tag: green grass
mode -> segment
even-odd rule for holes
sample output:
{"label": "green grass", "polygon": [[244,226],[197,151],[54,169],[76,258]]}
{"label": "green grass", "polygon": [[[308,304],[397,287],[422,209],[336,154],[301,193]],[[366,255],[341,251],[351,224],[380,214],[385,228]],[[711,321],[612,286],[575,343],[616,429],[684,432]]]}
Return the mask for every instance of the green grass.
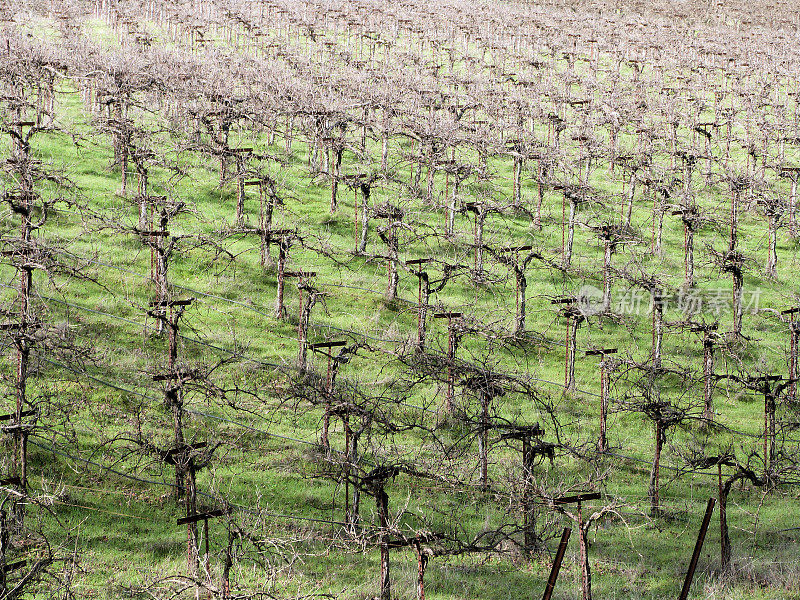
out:
{"label": "green grass", "polygon": [[[114,598],[185,569],[185,536],[167,486],[133,480],[48,450],[54,447],[139,478],[169,483],[172,473],[152,457],[139,455],[127,439],[137,427],[161,447],[170,446],[170,417],[162,408],[160,387],[150,377],[164,368],[165,338],[155,335],[144,311],[154,291],[149,281],[150,253],[135,236],[81,221],[74,209],[60,211],[38,234],[44,239],[67,239],[76,258],[93,260],[85,270],[95,281],[35,276],[49,323],[64,324],[94,356],[86,375],[74,375],[57,354],[42,354],[56,362],[38,365],[31,393],[43,406],[48,429],[32,438],[32,487],[51,499],[50,511],[33,511],[64,553],[77,552],[81,560],[72,582],[77,596]],[[224,245],[237,261],[215,260],[209,246],[178,251],[169,269],[172,283],[189,288],[175,293],[197,298],[187,313],[185,335],[203,342],[181,341],[180,360],[211,364],[240,347],[249,359],[218,368],[214,377],[223,386],[256,386],[260,398],[236,397],[236,408],[189,393],[187,407],[292,438],[316,441],[321,411],[282,405],[289,378],[258,362],[292,365],[296,355],[297,290],[287,285],[288,322],[274,320],[275,272],[260,269],[256,239],[222,239],[218,232],[232,221],[235,193],[231,186],[220,189],[216,162],[174,152],[174,141],[163,135],[154,144],[186,168],[186,176],[171,182],[165,169],[150,169],[151,191],[182,199],[193,209],[170,224],[171,234],[202,235]],[[310,446],[273,438],[227,422],[191,415],[185,419],[188,437],[223,441],[211,468],[200,473],[197,485],[248,509],[235,514],[260,539],[278,542],[257,559],[248,544],[234,572],[235,587],[263,586],[276,595],[324,592],[350,599],[377,594],[378,555],[372,547],[342,549],[330,526],[277,515],[340,520],[343,490],[320,474],[322,462]],[[347,337],[367,340],[376,352],[362,351],[342,369],[341,378],[375,394],[396,395],[409,404],[440,407],[443,389],[430,381],[405,391],[408,375],[393,358],[394,341],[414,339],[417,279],[403,272],[398,301],[389,307],[383,299],[386,264],[354,256],[353,194],[342,187],[338,214],[330,216],[328,184],[306,177],[306,147],[297,140],[285,167],[267,166],[291,196],[275,218],[275,227],[296,227],[307,236],[307,247],[292,247],[289,267],[316,271],[326,302],[314,310],[312,340]],[[663,598],[678,594],[707,496],[717,494],[713,477],[663,474],[664,519],[645,519],[652,427],[641,415],[626,412],[614,401],[609,424],[611,442],[621,453],[646,462],[607,459],[592,467],[563,454],[537,468],[537,477],[553,487],[562,479],[578,485],[602,472],[604,494],[626,501],[623,515],[590,532],[594,590],[598,598]],[[573,269],[565,276],[533,263],[529,270],[528,345],[503,345],[491,336],[465,335],[458,357],[541,379],[537,394],[554,401],[565,439],[578,443],[597,439],[597,360],[581,357],[575,369],[579,393],[564,395],[556,383],[563,381],[565,321],[557,316],[549,298],[576,291],[585,283],[601,287],[602,248],[591,231],[577,229]],[[727,585],[718,578],[718,530],[709,531],[692,598],[798,598],[797,489],[779,488],[767,494],[743,485],[732,492],[729,520],[739,578]],[[37,159],[65,167],[82,201],[99,214],[122,213],[130,226],[136,220],[135,204],[116,195],[121,183],[118,170],[110,169],[110,140],[92,133],[78,93],[65,86],[58,95],[60,121],[92,141],[77,149],[66,134],[37,134],[33,147]],[[507,555],[434,558],[427,573],[427,593],[432,599],[479,598],[502,600],[541,592],[550,566],[548,557],[525,558],[512,551]],[[502,518],[504,506],[470,489],[447,492],[401,476],[390,485],[391,510],[425,511],[444,527],[454,515],[470,534]],[[475,286],[467,275],[458,278],[431,299],[440,308],[462,310],[483,329],[507,332],[513,323],[514,285],[505,268],[484,257],[494,283]],[[797,242],[780,233],[777,279],[763,278],[765,225],[754,213],[744,213],[740,227],[741,249],[751,260],[745,280],[746,290],[762,289],[761,307],[780,310],[796,301]],[[683,229],[674,217],[665,216],[663,260],[648,254],[650,202],[638,201],[632,223],[640,239],[614,255],[618,268],[634,256],[675,290],[681,282]],[[547,193],[542,231],[535,230],[525,217],[508,213],[488,216],[485,239],[499,245],[532,243],[555,261],[561,241],[561,198]],[[771,312],[745,316],[745,339],[740,351],[748,368],[786,373],[787,332]],[[632,360],[643,360],[650,351],[650,317],[594,320],[579,330],[578,348],[617,347]],[[714,397],[718,420],[730,428],[760,435],[762,399],[721,382]],[[402,258],[431,255],[470,265],[471,222],[460,214],[455,240],[408,241]],[[416,228],[442,229],[445,214],[391,186],[373,192],[372,203],[401,202]],[[730,284],[703,255],[704,244],[725,245],[726,229],[708,226],[695,235],[699,290],[730,289]],[[664,339],[664,359],[698,373],[703,351],[695,334],[672,329]],[[498,416],[527,422],[542,421],[552,441],[552,426],[525,394],[510,394],[494,402]],[[393,587],[399,598],[414,598],[416,567],[413,551],[393,551]],[[462,187],[466,196],[487,192],[500,199],[511,196],[511,162],[496,156],[489,161],[494,177],[487,185]],[[386,441],[400,457],[434,459],[435,451],[420,432],[402,432]],[[518,452],[498,447],[492,451],[492,478],[499,483],[519,475]],[[697,442],[698,426],[670,429],[665,465],[681,464],[677,452]],[[579,576],[573,539],[554,598],[574,598]],[[677,377],[664,377],[662,396],[682,403],[702,401],[702,386],[682,387]],[[703,209],[722,216],[728,193],[723,185],[698,185],[698,198]],[[608,197],[621,193],[619,177],[600,167],[592,174],[592,186]],[[597,225],[619,214],[619,198],[613,203],[582,208],[580,218]],[[218,574],[225,535],[221,523],[212,521],[213,570]],[[713,437],[715,446],[741,445],[743,454],[761,442],[720,433]],[[446,348],[446,328],[438,319],[429,320],[429,347]],[[544,510],[553,536],[571,522]],[[474,464],[465,459],[450,467],[463,477],[475,477]],[[464,428],[446,422],[437,433],[452,442]],[[248,222],[257,223],[257,198],[250,193],[246,206]],[[615,400],[633,391],[623,378],[613,384]],[[366,522],[375,522],[372,498],[362,499]],[[384,253],[372,223],[369,252]],[[11,235],[18,222],[4,213],[3,236]],[[536,191],[528,173],[522,193],[532,202]],[[344,172],[359,170],[353,155],[345,154]],[[145,394],[147,399],[109,387],[97,379]],[[334,445],[342,445],[341,424],[333,422]],[[13,272],[5,263],[0,269],[4,282],[11,285]],[[314,251],[323,245],[333,250],[336,262]],[[735,368],[719,353],[717,371]],[[678,321],[682,315],[670,308],[665,320]],[[324,361],[312,356],[314,368],[324,373]],[[730,314],[722,314],[721,331],[729,328]],[[1,407],[8,413],[13,398],[7,395]],[[2,368],[8,377],[14,364],[7,359]],[[252,141],[265,150],[264,136]],[[634,142],[623,134],[620,147]],[[283,139],[268,150],[279,153]],[[626,287],[617,281],[616,298]]]}

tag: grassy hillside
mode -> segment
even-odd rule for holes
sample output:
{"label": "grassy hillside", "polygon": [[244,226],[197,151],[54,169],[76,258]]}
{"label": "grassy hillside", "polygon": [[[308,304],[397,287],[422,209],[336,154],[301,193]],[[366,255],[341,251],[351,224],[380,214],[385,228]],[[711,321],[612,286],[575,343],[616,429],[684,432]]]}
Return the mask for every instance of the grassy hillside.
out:
{"label": "grassy hillside", "polygon": [[[665,209],[661,255],[652,250],[655,193],[639,181],[631,217],[612,259],[612,314],[585,313],[577,337],[574,391],[564,390],[567,321],[552,300],[603,287],[603,244],[597,228],[623,220],[628,187],[624,166],[598,158],[581,189],[571,264],[564,266],[565,182],[577,183],[581,141],[570,134],[554,149],[546,123],[537,123],[530,138],[561,158],[553,182],[538,184],[536,161],[526,159],[521,182],[522,206],[513,206],[513,159],[503,151],[488,152],[486,168],[460,185],[454,235],[443,235],[452,177],[437,169],[429,199],[424,170],[418,187],[411,181],[417,144],[402,136],[391,140],[387,170],[378,168],[382,140],[371,135],[361,153],[355,124],[343,155],[338,210],[330,213],[331,177],[312,170],[305,128],[269,130],[240,121],[230,130],[229,148],[253,147],[248,176],[270,178],[281,196],[271,227],[298,231],[285,268],[317,272],[312,282],[321,294],[310,315],[309,342],[344,340],[358,350],[339,369],[334,394],[371,413],[354,472],[397,463],[405,469],[387,483],[392,536],[445,532],[464,543],[485,531],[492,550],[430,558],[425,591],[429,598],[509,598],[542,593],[563,526],[575,530],[553,598],[573,598],[581,587],[576,525],[551,500],[589,489],[603,497],[583,506],[585,516],[606,506],[609,512],[588,530],[594,596],[625,599],[678,597],[708,497],[717,497],[718,469],[689,464],[692,457],[732,453],[737,462],[763,471],[764,398],[742,384],[748,376],[788,373],[788,325],[779,312],[797,305],[798,241],[783,227],[778,230],[776,275],[766,276],[767,226],[759,199],[790,196],[790,183],[771,162],[765,184],[755,183],[741,194],[737,249],[745,256],[743,336],[732,335],[731,277],[713,256],[729,246],[730,173],[751,172],[745,148],[699,163],[687,188],[703,219],[694,236],[696,286],[683,286],[685,230],[677,211],[686,180],[679,180]],[[191,597],[196,589],[187,576],[185,506],[174,501],[174,470],[162,454],[173,446],[173,417],[165,403],[168,342],[154,314],[153,254],[138,232],[137,176],[131,162],[125,196],[110,134],[72,72],[56,84],[54,126],[31,137],[30,158],[64,180],[36,182],[37,195],[56,202],[34,240],[53,247],[61,267],[33,271],[34,307],[45,326],[29,366],[27,405],[38,412],[29,439],[27,533],[13,537],[7,562],[44,556],[46,538],[55,559],[48,576],[27,588],[30,598],[71,592],[77,597]],[[236,173],[220,183],[219,159],[197,146],[188,118],[178,125],[177,100],[166,95],[163,105],[133,102],[128,115],[140,134],[133,146],[148,149],[148,194],[186,205],[168,224],[170,299],[193,299],[180,324],[176,368],[195,372],[183,389],[183,430],[188,443],[207,442],[214,455],[197,476],[198,510],[225,507],[228,515],[210,520],[209,590],[218,596],[227,540],[232,539],[231,590],[235,597],[377,596],[380,524],[374,498],[361,494],[361,528],[343,527],[345,432],[341,417],[332,417],[329,453],[320,447],[327,359],[309,350],[309,371],[297,371],[299,294],[295,279],[285,280],[286,318],[276,319],[277,267],[260,265],[259,237],[241,230],[259,226],[259,188],[245,187],[244,226],[235,223]],[[781,479],[775,486],[735,482],[727,509],[735,573],[721,574],[716,512],[701,555],[691,598],[800,598],[796,405],[781,396],[778,409]],[[554,456],[535,461],[533,489],[541,552],[522,552],[520,443],[502,439],[500,428],[489,430],[489,490],[478,485],[479,397],[466,380],[477,373],[503,382],[490,410],[492,424],[540,424]],[[388,202],[402,210],[398,297],[386,300],[388,245],[378,236],[387,219],[372,217],[366,253],[357,253],[362,195],[345,177],[365,172],[377,174],[369,202],[372,209]],[[475,216],[464,208],[470,201],[490,204],[482,240],[489,247],[530,246],[540,254],[527,266],[527,331],[513,335],[517,287],[511,270],[485,249],[482,270],[476,269]],[[655,429],[644,407],[658,399],[684,417],[667,431],[661,466],[661,512],[650,515],[649,484]],[[712,422],[703,418],[703,335],[689,330],[688,319],[717,323],[715,374],[737,376],[715,380]],[[415,353],[419,281],[405,261],[430,257],[430,281],[451,277],[429,300],[426,353]],[[598,453],[600,382],[597,359],[585,350],[618,348],[610,365],[609,452]],[[446,412],[447,322],[433,313],[463,312],[453,413]],[[392,594],[399,599],[416,596],[417,561],[412,547],[391,549]],[[632,280],[657,277],[666,297],[661,367],[653,365],[652,295]],[[128,52],[110,18],[83,24],[80,34],[114,56]],[[9,320],[19,312],[19,272],[11,252],[1,262],[2,295]],[[14,413],[16,366],[14,336],[4,338],[2,413]],[[684,177],[667,137],[654,142],[651,172]],[[138,29],[150,33],[155,48],[182,49],[164,22],[143,17]],[[597,76],[591,65],[556,56],[548,67],[556,74],[572,71],[581,82]],[[67,48],[56,20],[43,11],[28,27]],[[20,182],[8,145],[2,186],[8,205]],[[7,208],[2,215],[2,239],[9,249],[20,228],[20,214]],[[479,165],[480,145],[453,145],[451,161]],[[641,139],[631,127],[616,139],[619,154],[635,153]],[[250,57],[245,40],[219,34],[214,45]],[[3,436],[2,476],[13,474],[14,436]],[[675,129],[681,147],[692,148],[698,133],[686,122]],[[785,144],[781,164],[796,164],[800,150],[795,141]],[[715,120],[713,91],[694,121]],[[541,228],[531,218],[541,185],[545,185]],[[583,119],[581,106],[567,106],[561,116],[567,123]],[[730,135],[748,137],[750,125],[738,124]],[[636,79],[630,64],[617,73],[621,80]],[[595,143],[611,144],[607,133],[597,126]],[[3,130],[14,129],[15,117],[8,111]],[[683,309],[694,300],[700,308],[693,316]],[[491,118],[488,107],[472,116]]]}

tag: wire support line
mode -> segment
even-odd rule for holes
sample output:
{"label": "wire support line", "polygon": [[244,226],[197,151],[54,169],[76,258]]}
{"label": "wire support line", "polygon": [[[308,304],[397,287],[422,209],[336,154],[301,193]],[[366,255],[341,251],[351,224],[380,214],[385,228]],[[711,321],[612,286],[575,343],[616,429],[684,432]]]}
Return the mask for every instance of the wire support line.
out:
{"label": "wire support line", "polygon": [[[252,303],[248,303],[201,291],[185,286],[173,283],[172,287],[200,296],[207,297],[237,305],[245,308],[270,319],[274,319],[274,315],[270,312],[265,312],[267,308]],[[332,325],[321,323],[315,323],[310,325],[311,329],[325,328],[351,335],[364,337],[364,338],[385,343],[402,343],[408,340],[391,339],[376,337],[366,333],[339,328]],[[121,267],[90,259],[84,259],[90,262],[99,265],[119,270],[136,276],[146,280],[151,279],[147,275]],[[324,286],[343,287],[349,287],[342,285],[325,282],[320,285]],[[370,291],[379,294],[383,293],[375,290],[369,290],[363,288],[364,291]],[[287,336],[283,336],[279,334],[274,334],[287,339],[294,339]]]}
{"label": "wire support line", "polygon": [[[45,451],[96,467],[102,470],[110,472],[123,478],[143,483],[174,488],[178,487],[175,483],[148,479],[136,476],[82,457],[72,455],[61,448],[55,443],[52,447],[48,447],[29,438],[29,443]],[[352,526],[345,522],[298,515],[283,514],[250,507],[235,503],[226,502],[218,496],[214,494],[198,490],[197,495],[216,500],[234,509],[255,515],[306,521],[325,524]],[[382,530],[379,526],[362,523],[358,527]],[[93,511],[91,507],[86,507]]]}
{"label": "wire support line", "polygon": [[[288,366],[249,357],[233,351],[183,334],[179,334],[180,338],[186,341],[210,348],[234,356],[251,363],[278,369],[286,369]],[[52,301],[78,309],[108,317],[151,330],[155,330],[154,326],[139,323],[121,316],[79,305],[55,298],[45,296],[41,296],[44,300]],[[718,427],[731,433],[760,440],[762,436],[737,430],[717,421],[710,421],[709,424],[713,427]],[[437,411],[424,407],[400,401],[399,405],[437,415]],[[530,380],[556,387],[563,387],[562,383],[530,376]],[[576,392],[599,398],[601,394],[582,388],[575,387]],[[614,401],[613,396],[608,402]],[[94,378],[87,373],[87,377]],[[3,287],[12,287],[4,284]],[[123,387],[119,389],[125,391]],[[135,394],[139,392],[129,392]]]}
{"label": "wire support line", "polygon": [[[278,369],[286,369],[288,366],[249,357],[222,347],[179,333],[180,338],[186,341],[210,348],[242,359],[248,362]],[[154,326],[139,323],[121,316],[79,305],[55,298],[45,296],[41,296],[44,300],[52,301],[78,309],[108,317],[151,330],[155,330]],[[709,421],[710,426],[721,428],[731,433],[757,439],[761,438],[761,435],[744,432],[734,429],[717,421]],[[437,415],[437,411],[424,407],[400,401],[400,405]],[[531,380],[557,387],[563,387],[564,384],[528,375]],[[590,390],[576,387],[575,392],[599,398],[601,395]],[[613,401],[614,397],[610,397],[609,402]],[[4,284],[3,287],[12,287]]]}
{"label": "wire support line", "polygon": [[[287,366],[258,359],[252,358],[217,345],[179,333],[178,336],[185,341],[207,347],[234,356],[251,363],[279,369],[283,369]],[[41,298],[45,300],[54,302],[74,308],[95,314],[108,317],[149,330],[154,331],[158,329],[154,326],[140,323],[124,317],[96,309],[68,302],[60,299],[42,295]]]}
{"label": "wire support line", "polygon": [[[305,440],[282,435],[269,432],[259,428],[231,420],[224,417],[190,409],[183,409],[187,413],[215,420],[232,424],[236,426],[250,431],[260,433],[275,438],[298,443],[309,445],[316,448],[325,448],[321,444],[309,440]],[[344,452],[331,448],[330,451],[345,455]]]}
{"label": "wire support line", "polygon": [[[324,448],[319,443],[274,433],[259,428],[222,417],[203,412],[185,408],[184,412],[191,414],[229,423],[245,429],[278,439],[310,445],[319,448]],[[161,401],[158,398],[127,388],[118,385],[72,368],[59,362],[50,360],[45,357],[40,357],[45,361],[57,367],[65,369],[73,373],[87,378],[99,384],[116,390],[125,393],[137,396],[155,402]],[[331,449],[332,452],[342,453],[342,451]]]}
{"label": "wire support line", "polygon": [[[261,312],[256,305],[244,303],[243,302],[208,293],[202,292],[177,284],[173,284],[176,288],[236,304],[243,306],[266,316],[272,316],[268,314]],[[147,275],[122,267],[101,261],[85,258],[86,262],[122,271],[144,279],[150,279]],[[383,291],[374,289],[329,282],[325,282],[320,285],[355,290],[380,295],[384,295]]]}

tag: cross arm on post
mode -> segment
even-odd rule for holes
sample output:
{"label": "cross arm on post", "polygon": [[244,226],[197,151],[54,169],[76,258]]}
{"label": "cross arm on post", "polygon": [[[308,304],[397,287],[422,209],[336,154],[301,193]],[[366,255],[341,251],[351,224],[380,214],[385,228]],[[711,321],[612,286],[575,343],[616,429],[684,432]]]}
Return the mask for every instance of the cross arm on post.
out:
{"label": "cross arm on post", "polygon": [[[347,342],[346,340],[338,340],[336,341],[332,341],[308,344],[308,349],[314,352],[321,354],[330,358],[332,357],[331,349],[333,348],[346,346]],[[323,351],[328,349],[328,352]]]}
{"label": "cross arm on post", "polygon": [[2,570],[6,573],[11,572],[18,569],[23,567],[27,564],[27,560],[22,560],[17,562],[4,565]]}
{"label": "cross arm on post", "polygon": [[199,513],[185,517],[179,518],[177,520],[177,525],[180,525],[198,522],[202,520],[206,520],[225,515],[226,511],[222,509],[215,509],[210,511]]}
{"label": "cross arm on post", "polygon": [[[16,418],[16,413],[6,414],[0,415],[0,421],[7,421]],[[25,411],[22,411],[19,416],[22,418],[36,414],[36,410],[29,410]]]}
{"label": "cross arm on post", "polygon": [[183,453],[201,449],[207,447],[207,442],[199,442],[194,444],[189,444],[173,448],[167,451],[160,452],[163,460],[168,464],[176,464],[176,455]]}
{"label": "cross arm on post", "polygon": [[191,298],[186,300],[157,301],[153,301],[149,302],[149,305],[155,307],[162,307],[185,306],[189,306],[195,299]]}
{"label": "cross arm on post", "polygon": [[590,356],[597,355],[605,357],[605,355],[617,353],[618,349],[616,348],[608,348],[606,349],[595,349],[586,351],[586,356]]}
{"label": "cross arm on post", "polygon": [[554,505],[559,505],[575,503],[580,503],[592,500],[596,500],[601,498],[601,494],[598,492],[588,492],[579,494],[552,499]]}

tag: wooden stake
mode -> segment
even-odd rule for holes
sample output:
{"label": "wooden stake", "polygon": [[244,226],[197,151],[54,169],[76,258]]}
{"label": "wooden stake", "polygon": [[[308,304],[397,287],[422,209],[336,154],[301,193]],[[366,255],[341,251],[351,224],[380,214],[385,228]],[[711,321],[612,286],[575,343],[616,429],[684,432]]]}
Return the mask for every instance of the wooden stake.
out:
{"label": "wooden stake", "polygon": [[447,413],[453,413],[454,389],[455,359],[458,343],[455,333],[454,319],[460,320],[463,315],[459,312],[446,312],[444,313],[438,313],[434,314],[434,318],[446,318],[448,325],[448,344],[447,361],[448,365],[447,384],[445,407]]}
{"label": "wooden stake", "polygon": [[789,371],[789,377],[790,381],[788,389],[788,401],[795,402],[797,398],[798,359],[798,338],[800,338],[800,324],[796,320],[796,316],[800,311],[800,307],[796,307],[780,312],[789,316],[790,320],[789,324],[790,334]]}
{"label": "wooden stake", "polygon": [[703,519],[698,537],[682,589],[679,596],[679,600],[687,600],[699,557],[710,521],[715,503],[715,499],[711,496],[708,501],[706,511]]}
{"label": "wooden stake", "polygon": [[542,600],[550,600],[553,592],[563,559],[571,532],[571,528],[564,528],[557,552],[555,556],[554,560]]}
{"label": "wooden stake", "polygon": [[599,366],[601,386],[600,417],[600,432],[598,442],[598,452],[603,453],[608,450],[608,444],[606,432],[606,424],[609,401],[609,390],[608,375],[606,367],[606,355],[616,353],[617,348],[610,348],[606,349],[592,350],[586,352],[586,356],[595,355],[600,356]]}

